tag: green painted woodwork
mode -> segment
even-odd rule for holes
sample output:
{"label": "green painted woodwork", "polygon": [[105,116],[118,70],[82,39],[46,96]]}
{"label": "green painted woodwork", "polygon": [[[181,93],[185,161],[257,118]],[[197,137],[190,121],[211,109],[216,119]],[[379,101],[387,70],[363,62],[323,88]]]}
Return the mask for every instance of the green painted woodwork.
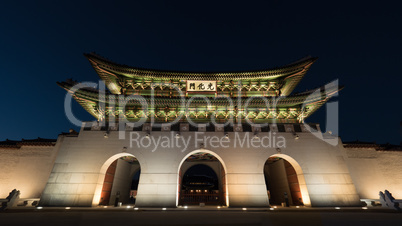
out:
{"label": "green painted woodwork", "polygon": [[[255,123],[298,123],[302,122],[320,107],[327,102],[329,98],[338,92],[342,88],[336,87],[323,88],[289,96],[316,58],[309,57],[284,67],[269,70],[246,72],[216,73],[176,72],[141,69],[116,64],[95,54],[85,54],[96,71],[107,86],[110,92],[104,93],[94,89],[84,88],[73,93],[71,89],[76,83],[70,81],[58,82],[58,85],[68,91],[81,106],[98,120],[119,120],[123,119],[134,122],[144,118],[148,121],[163,122],[169,122],[181,117],[181,121],[191,120],[195,122],[209,122],[213,119],[221,123],[231,120],[235,122],[243,122],[249,120]],[[217,80],[217,91],[212,93],[186,92],[186,80]],[[207,108],[207,100],[199,98],[191,98],[199,94],[203,95],[212,105]],[[233,102],[232,108],[229,99]],[[137,95],[137,99],[132,98]]]}

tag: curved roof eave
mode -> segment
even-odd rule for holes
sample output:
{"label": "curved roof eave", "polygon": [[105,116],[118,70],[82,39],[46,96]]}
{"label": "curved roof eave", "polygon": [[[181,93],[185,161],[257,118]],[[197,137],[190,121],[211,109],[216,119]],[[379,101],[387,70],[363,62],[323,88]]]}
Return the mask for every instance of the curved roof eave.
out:
{"label": "curved roof eave", "polygon": [[235,80],[258,79],[274,79],[287,76],[301,71],[307,69],[318,59],[310,56],[290,64],[280,67],[264,70],[248,71],[226,72],[197,72],[175,71],[167,71],[147,69],[118,64],[104,58],[94,53],[87,53],[89,54],[84,54],[91,63],[99,75],[103,78],[101,70],[105,70],[118,76],[122,76],[128,78],[167,79],[190,80]]}
{"label": "curved roof eave", "polygon": [[[323,90],[324,87],[308,91],[303,93],[285,97],[279,99],[277,107],[285,106],[306,105],[313,104],[317,102],[327,101],[331,97],[344,88],[343,86],[339,87],[332,86],[334,87],[329,87],[325,90]],[[95,104],[101,100],[105,101],[105,104],[112,100],[112,103],[117,103],[121,101],[124,101],[125,97],[124,95],[118,95],[112,94],[107,97],[103,94],[99,94],[98,92],[93,89],[78,89],[75,93],[71,93],[72,84],[64,82],[58,82],[57,84],[64,89],[72,94],[75,99],[80,102],[85,102]],[[155,105],[158,106],[178,106],[181,102],[181,98],[155,98]],[[262,106],[265,102],[257,99],[250,102],[255,106]],[[211,99],[211,103],[219,105],[226,106],[226,103],[219,103],[223,101]],[[198,101],[193,101],[196,106]],[[245,100],[241,99],[242,103],[245,103]],[[198,103],[202,105],[205,105],[205,103]],[[131,105],[129,102],[127,106]]]}

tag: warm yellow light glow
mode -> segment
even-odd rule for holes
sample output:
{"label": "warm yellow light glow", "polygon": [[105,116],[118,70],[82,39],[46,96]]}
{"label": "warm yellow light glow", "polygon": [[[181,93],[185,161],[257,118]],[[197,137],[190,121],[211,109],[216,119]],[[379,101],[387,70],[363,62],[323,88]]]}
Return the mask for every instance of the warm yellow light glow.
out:
{"label": "warm yellow light glow", "polygon": [[39,206],[35,209],[43,209],[43,207]]}
{"label": "warm yellow light glow", "polygon": [[134,208],[134,210],[139,210],[139,208]]}
{"label": "warm yellow light glow", "polygon": [[67,208],[67,210],[72,208],[70,207],[65,207],[66,210]]}
{"label": "warm yellow light glow", "polygon": [[[102,166],[99,175],[97,185],[95,191],[94,197],[92,201],[92,206],[97,206],[99,203],[100,198],[103,185],[104,179],[106,175],[106,172],[111,163],[117,159],[118,159],[124,156],[128,156],[135,157],[135,156],[129,153],[118,153],[120,154],[116,154],[108,159]],[[106,206],[103,208],[107,208]]]}
{"label": "warm yellow light glow", "polygon": [[164,208],[162,208],[163,211],[164,209],[164,211],[168,209]]}
{"label": "warm yellow light glow", "polygon": [[284,154],[275,154],[269,157],[279,157],[283,159],[284,159],[290,163],[296,172],[299,183],[301,193],[303,202],[305,206],[311,206],[311,203],[304,176],[303,172],[301,168],[301,167],[296,160],[289,156]]}
{"label": "warm yellow light glow", "polygon": [[[118,88],[114,83],[110,83],[109,86],[110,89],[113,90],[118,90]],[[120,93],[121,92],[117,93],[120,94]]]}
{"label": "warm yellow light glow", "polygon": [[335,209],[342,209],[339,207],[335,207]]}
{"label": "warm yellow light glow", "polygon": [[243,211],[244,209],[244,211],[248,209],[246,208],[242,208]]}

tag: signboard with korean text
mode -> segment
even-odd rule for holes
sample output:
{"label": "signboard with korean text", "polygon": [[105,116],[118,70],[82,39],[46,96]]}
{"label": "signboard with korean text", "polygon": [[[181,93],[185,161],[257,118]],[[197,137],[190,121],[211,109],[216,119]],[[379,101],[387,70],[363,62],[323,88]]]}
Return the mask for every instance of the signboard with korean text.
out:
{"label": "signboard with korean text", "polygon": [[209,81],[191,80],[187,80],[187,92],[193,92],[191,91],[198,92],[217,92],[216,81]]}

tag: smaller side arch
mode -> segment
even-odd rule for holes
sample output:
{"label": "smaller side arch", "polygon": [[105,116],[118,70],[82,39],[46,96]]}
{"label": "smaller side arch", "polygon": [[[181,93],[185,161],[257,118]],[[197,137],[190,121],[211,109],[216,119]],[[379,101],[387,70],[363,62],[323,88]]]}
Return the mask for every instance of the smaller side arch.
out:
{"label": "smaller side arch", "polygon": [[106,172],[109,166],[116,160],[122,157],[127,156],[136,157],[132,154],[128,153],[119,153],[114,155],[105,161],[100,170],[96,186],[92,203],[92,206],[97,206],[101,197],[102,190],[103,184],[105,178]]}
{"label": "smaller side arch", "polygon": [[297,175],[297,180],[298,178],[301,193],[304,205],[307,206],[311,206],[311,203],[307,187],[303,172],[301,167],[296,160],[289,156],[284,154],[275,154],[268,157],[278,157],[284,159],[290,163],[295,170]]}

